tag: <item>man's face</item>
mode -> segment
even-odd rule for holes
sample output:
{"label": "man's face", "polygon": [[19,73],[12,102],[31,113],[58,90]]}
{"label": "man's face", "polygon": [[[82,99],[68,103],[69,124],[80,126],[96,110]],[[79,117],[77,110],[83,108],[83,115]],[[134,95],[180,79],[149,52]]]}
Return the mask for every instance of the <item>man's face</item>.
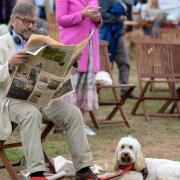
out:
{"label": "man's face", "polygon": [[15,32],[17,33],[25,39],[28,39],[34,31],[37,23],[38,19],[37,15],[33,14],[28,14],[24,15],[20,15],[16,16],[11,20],[11,24]]}

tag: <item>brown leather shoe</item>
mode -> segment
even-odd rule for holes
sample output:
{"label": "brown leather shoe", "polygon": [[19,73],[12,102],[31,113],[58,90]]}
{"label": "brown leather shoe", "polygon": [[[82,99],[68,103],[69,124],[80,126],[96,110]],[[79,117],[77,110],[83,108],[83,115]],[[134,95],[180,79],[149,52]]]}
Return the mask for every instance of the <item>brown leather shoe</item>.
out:
{"label": "brown leather shoe", "polygon": [[76,180],[98,180],[98,177],[90,170],[87,171],[83,173],[81,173],[77,172],[76,175]]}

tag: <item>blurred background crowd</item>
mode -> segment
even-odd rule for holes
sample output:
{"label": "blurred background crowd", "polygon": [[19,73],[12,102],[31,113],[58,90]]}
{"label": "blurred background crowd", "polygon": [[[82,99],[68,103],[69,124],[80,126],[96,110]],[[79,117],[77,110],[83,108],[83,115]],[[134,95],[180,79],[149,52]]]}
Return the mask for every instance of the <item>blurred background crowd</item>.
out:
{"label": "blurred background crowd", "polygon": [[[150,1],[144,0],[119,0],[125,3],[127,7],[127,19],[131,21],[137,21],[141,20],[146,21],[150,23],[156,19],[154,16],[158,15],[159,17],[159,12],[157,13],[158,8],[161,12],[161,16],[164,12],[163,25],[164,26],[169,27],[179,27],[180,19],[180,1],[178,0],[148,0]],[[16,2],[19,2],[23,0],[1,0],[0,3],[0,34],[4,33],[8,30],[6,26],[4,26],[8,24],[10,17],[11,11]],[[30,1],[35,3],[39,8],[39,14],[40,18],[47,21],[51,21],[54,17],[55,5],[55,0],[30,0]],[[133,27],[131,26],[127,26],[125,31],[132,31]],[[145,24],[144,27],[149,25]]]}

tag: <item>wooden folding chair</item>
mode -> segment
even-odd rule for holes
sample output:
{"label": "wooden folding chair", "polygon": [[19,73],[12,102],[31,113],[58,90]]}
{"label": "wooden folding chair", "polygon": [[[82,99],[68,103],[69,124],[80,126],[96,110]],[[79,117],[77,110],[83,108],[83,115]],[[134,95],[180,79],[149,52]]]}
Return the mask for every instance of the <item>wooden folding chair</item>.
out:
{"label": "wooden folding chair", "polygon": [[[101,41],[100,44],[100,61],[101,71],[105,71],[108,72],[113,82],[113,84],[108,86],[98,85],[97,86],[97,90],[99,101],[99,106],[111,106],[112,108],[105,118],[97,118],[97,116],[94,112],[90,112],[91,119],[92,119],[96,128],[99,128],[99,124],[103,124],[120,123],[126,123],[124,124],[128,127],[130,127],[129,121],[123,109],[123,105],[125,104],[127,98],[131,93],[135,87],[135,85],[127,84],[115,84],[113,78],[109,59],[109,55],[107,46],[107,42],[103,41]],[[104,93],[100,93],[104,90],[110,90],[112,97],[113,95],[114,101],[112,100],[103,101],[106,95],[101,95]],[[120,97],[120,88],[126,88],[127,90],[126,94],[122,97]],[[112,120],[115,115],[118,111],[120,115],[118,118],[120,119],[118,120]],[[116,91],[117,88],[119,91],[119,95]]]}
{"label": "wooden folding chair", "polygon": [[159,28],[155,30],[155,38],[161,39],[165,39],[168,40],[166,39],[173,40],[180,39],[180,30],[178,29],[163,28]]}
{"label": "wooden folding chair", "polygon": [[[13,167],[15,166],[19,166],[20,165],[20,161],[15,163],[11,163],[6,153],[5,152],[6,149],[20,147],[22,146],[22,144],[21,142],[7,143],[4,141],[0,140],[0,157],[3,163],[0,167],[0,169],[4,168],[8,171],[9,175],[10,176],[12,180],[17,180],[19,179],[18,175],[16,171]],[[45,140],[47,136],[51,130],[54,126],[55,125],[51,122],[46,120],[43,120],[44,127],[41,138],[42,142],[42,143],[46,141]],[[45,149],[43,149],[45,160],[47,164],[47,166],[52,173],[55,173],[54,165],[53,164],[44,150]],[[12,122],[12,132],[16,129],[17,125],[17,124]]]}
{"label": "wooden folding chair", "polygon": [[[142,115],[141,113],[137,113],[140,103],[143,108],[143,115],[145,116],[145,120],[148,121],[150,116],[176,117],[180,117],[180,108],[179,103],[180,97],[178,96],[178,92],[180,80],[180,66],[178,66],[179,62],[180,48],[180,42],[176,42],[169,40],[140,38],[136,40],[135,44],[136,48],[136,63],[137,67],[138,77],[140,96],[132,110],[132,114],[136,115],[137,114]],[[167,83],[169,91],[169,96],[165,95],[164,96],[164,92],[155,96],[155,91],[149,95],[147,93],[151,83]],[[159,110],[155,112],[149,112],[146,104],[148,100],[161,100],[166,101]],[[175,106],[177,111],[174,113],[167,112],[168,108],[173,103]]]}

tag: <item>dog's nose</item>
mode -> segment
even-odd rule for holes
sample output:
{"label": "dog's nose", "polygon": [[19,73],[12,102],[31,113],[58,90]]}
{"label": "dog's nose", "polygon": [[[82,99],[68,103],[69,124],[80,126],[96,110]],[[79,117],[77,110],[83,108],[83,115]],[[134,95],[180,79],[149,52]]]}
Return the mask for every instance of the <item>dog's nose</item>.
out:
{"label": "dog's nose", "polygon": [[130,154],[127,152],[125,152],[123,153],[125,157],[126,157]]}

